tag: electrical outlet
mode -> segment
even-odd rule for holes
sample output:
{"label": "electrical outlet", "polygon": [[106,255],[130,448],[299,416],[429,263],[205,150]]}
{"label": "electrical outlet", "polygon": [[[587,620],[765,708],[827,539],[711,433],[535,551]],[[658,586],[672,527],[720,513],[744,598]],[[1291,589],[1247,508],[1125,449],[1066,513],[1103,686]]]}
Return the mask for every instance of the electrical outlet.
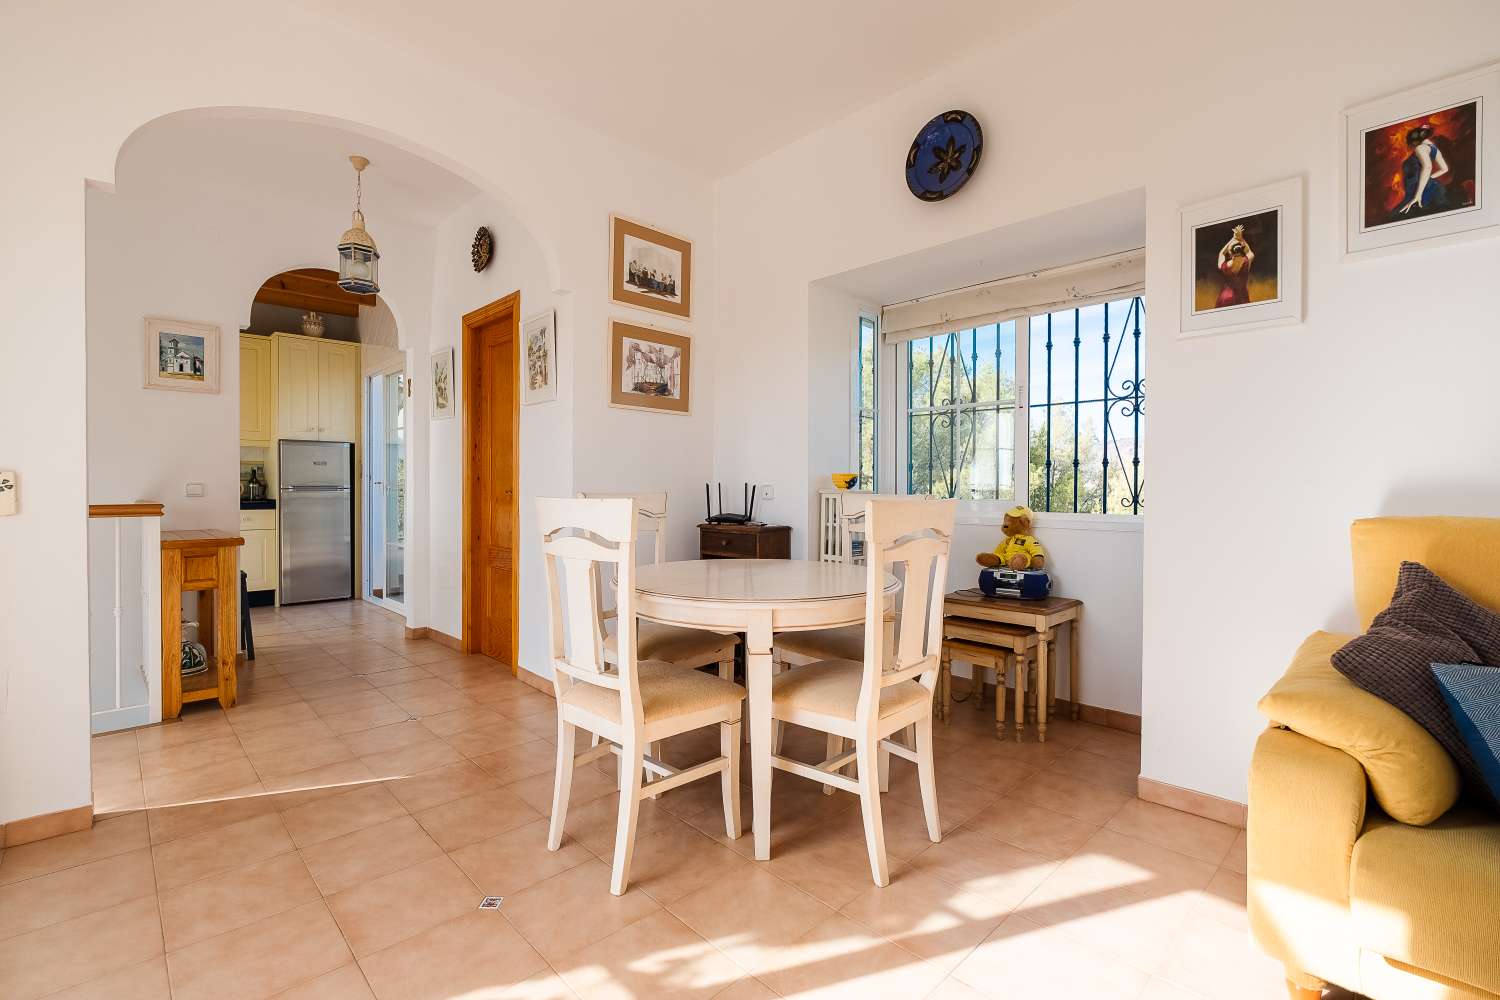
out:
{"label": "electrical outlet", "polygon": [[767,501],[774,500],[775,496],[774,488],[772,485],[764,484],[759,487],[758,495],[760,500],[765,500]]}
{"label": "electrical outlet", "polygon": [[202,498],[205,494],[204,484],[200,482],[190,482],[185,484],[185,496],[189,498]]}

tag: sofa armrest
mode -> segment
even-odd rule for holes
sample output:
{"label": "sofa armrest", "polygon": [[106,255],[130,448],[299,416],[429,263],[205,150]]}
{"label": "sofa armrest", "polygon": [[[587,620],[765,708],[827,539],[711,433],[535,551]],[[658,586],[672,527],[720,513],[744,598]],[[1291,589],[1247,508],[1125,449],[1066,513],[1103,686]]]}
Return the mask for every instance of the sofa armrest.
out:
{"label": "sofa armrest", "polygon": [[1363,768],[1352,756],[1286,729],[1272,727],[1262,734],[1255,747],[1249,779],[1247,905],[1252,933],[1262,949],[1285,964],[1292,978],[1310,975],[1351,987],[1358,982],[1358,951],[1352,932],[1349,902],[1352,851],[1366,819],[1367,780]]}

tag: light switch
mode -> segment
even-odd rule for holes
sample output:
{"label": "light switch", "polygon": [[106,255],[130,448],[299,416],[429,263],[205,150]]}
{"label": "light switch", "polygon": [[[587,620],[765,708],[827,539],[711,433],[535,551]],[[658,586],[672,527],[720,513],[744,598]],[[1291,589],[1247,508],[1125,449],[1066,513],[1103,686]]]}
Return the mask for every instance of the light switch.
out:
{"label": "light switch", "polygon": [[185,496],[191,498],[202,498],[205,494],[204,484],[200,482],[188,482],[185,487]]}
{"label": "light switch", "polygon": [[759,488],[759,498],[762,500],[774,500],[775,494],[773,485],[762,484]]}
{"label": "light switch", "polygon": [[18,488],[16,472],[9,470],[0,470],[0,516],[17,514],[18,509]]}

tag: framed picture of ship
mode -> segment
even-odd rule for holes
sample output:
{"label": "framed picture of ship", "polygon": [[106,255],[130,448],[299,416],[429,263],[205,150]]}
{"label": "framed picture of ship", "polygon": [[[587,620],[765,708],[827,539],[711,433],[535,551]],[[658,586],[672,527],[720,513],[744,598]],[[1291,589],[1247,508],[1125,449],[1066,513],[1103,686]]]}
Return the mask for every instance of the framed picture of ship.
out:
{"label": "framed picture of ship", "polygon": [[1409,249],[1415,244],[1500,235],[1500,86],[1500,65],[1495,65],[1350,108],[1344,112],[1346,256]]}
{"label": "framed picture of ship", "polygon": [[611,298],[614,303],[651,310],[684,319],[691,319],[692,242],[619,216],[610,216],[611,262]]}
{"label": "framed picture of ship", "polygon": [[216,394],[220,392],[219,342],[221,328],[210,324],[153,317],[145,319],[145,388]]}
{"label": "framed picture of ship", "polygon": [[691,410],[691,338],[686,335],[662,331],[614,319],[611,324],[609,376],[611,405],[687,415]]}
{"label": "framed picture of ship", "polygon": [[1301,322],[1302,317],[1303,181],[1297,177],[1192,205],[1182,209],[1182,271],[1180,333],[1183,337]]}

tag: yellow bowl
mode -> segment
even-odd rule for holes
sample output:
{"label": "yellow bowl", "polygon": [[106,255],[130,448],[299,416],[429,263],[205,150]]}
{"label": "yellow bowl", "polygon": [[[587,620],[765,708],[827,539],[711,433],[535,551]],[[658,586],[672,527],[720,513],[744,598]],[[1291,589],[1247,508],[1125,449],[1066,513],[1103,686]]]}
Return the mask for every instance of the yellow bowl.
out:
{"label": "yellow bowl", "polygon": [[859,477],[858,473],[836,473],[831,475],[831,479],[834,486],[838,489],[843,490],[847,490],[854,486]]}

